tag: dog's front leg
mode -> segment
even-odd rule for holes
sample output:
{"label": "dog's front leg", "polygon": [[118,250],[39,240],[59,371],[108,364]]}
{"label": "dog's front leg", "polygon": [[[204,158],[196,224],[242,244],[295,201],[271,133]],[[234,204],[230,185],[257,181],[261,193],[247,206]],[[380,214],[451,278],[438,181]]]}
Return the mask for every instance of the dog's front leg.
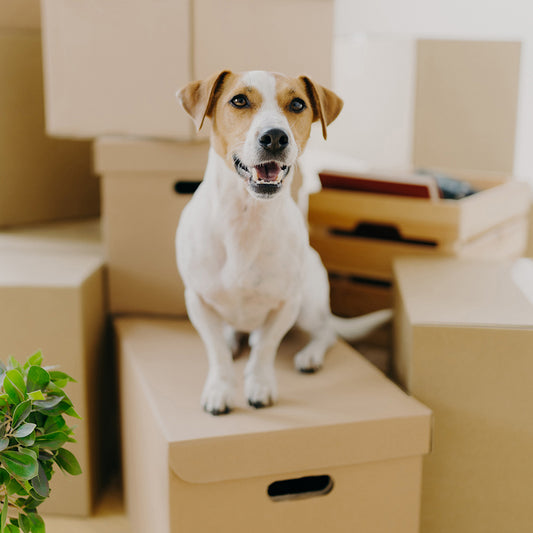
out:
{"label": "dog's front leg", "polygon": [[232,353],[226,342],[224,331],[224,323],[217,313],[201,299],[201,297],[194,291],[188,288],[185,293],[186,302],[189,318],[203,340],[208,357],[209,369],[201,400],[203,408],[208,412],[214,415],[226,414],[230,411],[234,403],[235,382]]}
{"label": "dog's front leg", "polygon": [[251,348],[250,357],[245,370],[245,394],[249,404],[256,408],[264,407],[272,404],[277,399],[277,387],[274,368],[274,363],[281,340],[294,324],[300,308],[300,299],[294,298],[285,302],[277,309],[269,314],[264,326],[252,332],[249,340]]}

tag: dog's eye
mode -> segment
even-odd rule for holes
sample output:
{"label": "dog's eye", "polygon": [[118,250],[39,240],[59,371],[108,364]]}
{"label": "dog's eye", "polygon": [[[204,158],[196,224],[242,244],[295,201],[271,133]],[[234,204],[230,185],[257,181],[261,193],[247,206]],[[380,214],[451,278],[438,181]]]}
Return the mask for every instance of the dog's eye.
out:
{"label": "dog's eye", "polygon": [[250,104],[246,96],[241,94],[238,94],[231,99],[230,102],[234,107],[239,108],[245,108],[250,106]]}
{"label": "dog's eye", "polygon": [[289,105],[289,109],[291,112],[298,113],[302,112],[306,107],[305,103],[302,99],[298,98],[294,98]]}

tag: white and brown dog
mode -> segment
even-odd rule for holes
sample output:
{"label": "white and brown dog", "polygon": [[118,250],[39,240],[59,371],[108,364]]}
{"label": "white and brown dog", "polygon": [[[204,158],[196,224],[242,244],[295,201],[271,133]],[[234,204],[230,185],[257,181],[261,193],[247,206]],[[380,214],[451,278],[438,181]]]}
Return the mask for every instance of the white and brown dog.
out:
{"label": "white and brown dog", "polygon": [[206,80],[191,83],[178,93],[179,100],[199,130],[207,117],[211,122],[211,147],[204,180],[182,213],[176,236],[177,262],[186,290],[186,301],[189,317],[205,344],[209,363],[209,370],[202,397],[203,408],[214,415],[229,412],[234,404],[235,386],[233,359],[243,333],[248,333],[251,350],[245,373],[245,394],[249,404],[256,408],[270,405],[277,397],[274,362],[279,345],[286,333],[296,324],[310,334],[310,341],[295,357],[295,367],[302,372],[314,372],[321,367],[327,350],[334,343],[337,334],[352,338],[363,335],[390,318],[390,311],[383,311],[348,321],[333,317],[330,311],[328,278],[319,256],[310,246],[305,221],[289,191],[297,159],[305,148],[313,122],[320,120],[324,137],[328,126],[341,111],[343,102],[337,95],[304,76],[296,78],[260,71],[237,73],[223,71]]}

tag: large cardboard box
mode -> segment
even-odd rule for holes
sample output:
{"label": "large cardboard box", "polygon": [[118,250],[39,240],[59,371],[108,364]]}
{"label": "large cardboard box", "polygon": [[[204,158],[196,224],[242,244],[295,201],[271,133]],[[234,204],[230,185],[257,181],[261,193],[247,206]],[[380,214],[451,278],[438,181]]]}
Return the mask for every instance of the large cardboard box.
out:
{"label": "large cardboard box", "polygon": [[10,2],[2,0],[0,4],[0,112],[0,227],[96,215],[99,210],[98,184],[94,180],[90,170],[90,144],[85,142],[51,139],[45,136],[41,48],[40,31],[34,27],[38,20],[38,2]]}
{"label": "large cardboard box", "polygon": [[[90,138],[105,135],[131,135],[188,140],[195,137],[194,127],[188,116],[179,108],[174,95],[176,91],[191,81],[202,78],[222,69],[243,70],[268,69],[295,75],[308,74],[324,84],[329,84],[333,25],[333,0],[276,0],[266,3],[259,0],[178,0],[119,2],[104,0],[44,0],[42,5],[47,119],[47,130],[51,135]],[[282,20],[298,21],[286,30],[277,32]],[[257,38],[272,31],[276,33],[275,38]]]}
{"label": "large cardboard box", "polygon": [[511,531],[521,533],[530,532],[533,518],[531,503],[531,481],[533,474],[531,455],[533,424],[527,407],[533,404],[533,394],[529,379],[533,371],[533,262],[524,258],[516,262],[489,262],[408,258],[396,261],[396,337],[395,363],[397,376],[408,391],[435,411],[435,428],[433,452],[424,462],[421,532],[432,533],[451,531],[458,533]]}
{"label": "large cardboard box", "polygon": [[51,497],[40,509],[45,513],[50,513],[86,516],[91,511],[98,482],[99,423],[97,412],[102,391],[99,387],[105,323],[104,273],[102,256],[98,254],[92,245],[85,251],[81,245],[71,251],[64,245],[54,245],[54,232],[60,239],[64,232],[60,227],[59,232],[50,231],[48,238],[40,239],[34,234],[18,240],[15,235],[0,236],[0,358],[5,361],[10,354],[22,362],[38,350],[42,350],[45,364],[54,365],[73,376],[77,381],[68,385],[67,390],[82,420],[70,419],[75,428],[76,443],[67,446],[78,458],[83,471],[82,476],[72,477],[56,471],[51,483]]}
{"label": "large cardboard box", "polygon": [[[280,398],[275,406],[258,411],[247,406],[244,397],[229,416],[214,417],[202,411],[199,400],[207,369],[202,342],[189,322],[151,319],[120,318],[115,321],[120,356],[126,505],[133,531],[181,532],[198,533],[225,527],[235,533],[285,531],[322,531],[379,533],[388,532],[418,532],[420,467],[422,455],[429,451],[431,418],[429,410],[402,392],[356,352],[339,342],[329,353],[323,370],[312,377],[294,371],[292,358],[302,338],[290,337],[284,341],[276,362]],[[242,376],[246,357],[236,360],[237,376]],[[295,484],[306,493],[296,494]],[[305,481],[318,483],[315,487],[305,485]]]}
{"label": "large cardboard box", "polygon": [[185,316],[184,288],[176,266],[175,235],[181,212],[191,197],[192,193],[203,177],[208,151],[208,143],[179,143],[168,141],[137,141],[113,139],[99,139],[94,146],[96,171],[101,175],[101,186],[103,202],[103,230],[108,266],[108,296],[111,313],[141,313]]}

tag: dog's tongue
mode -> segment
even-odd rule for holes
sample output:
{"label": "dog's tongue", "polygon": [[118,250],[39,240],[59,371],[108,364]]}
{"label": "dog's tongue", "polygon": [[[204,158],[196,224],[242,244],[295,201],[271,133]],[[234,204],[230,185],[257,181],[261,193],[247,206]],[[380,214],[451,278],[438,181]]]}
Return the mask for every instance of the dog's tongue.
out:
{"label": "dog's tongue", "polygon": [[276,181],[281,169],[279,165],[275,162],[270,162],[263,164],[255,167],[257,174],[258,178],[263,181]]}

